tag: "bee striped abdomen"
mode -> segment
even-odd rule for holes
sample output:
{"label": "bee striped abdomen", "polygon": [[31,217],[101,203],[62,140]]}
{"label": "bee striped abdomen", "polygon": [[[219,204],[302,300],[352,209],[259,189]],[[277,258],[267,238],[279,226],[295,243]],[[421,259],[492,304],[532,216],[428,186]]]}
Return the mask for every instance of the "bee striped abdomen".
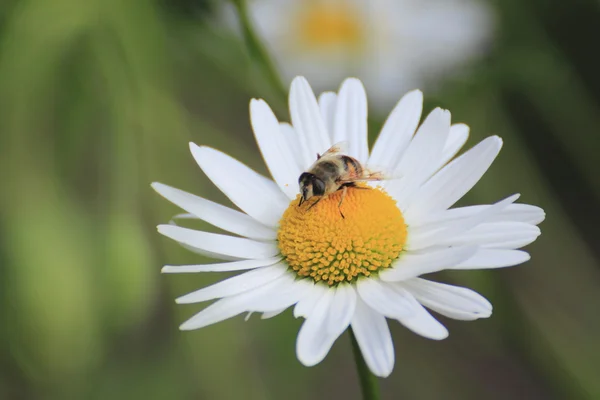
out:
{"label": "bee striped abdomen", "polygon": [[344,168],[347,172],[347,176],[352,177],[358,177],[362,176],[363,170],[363,169],[361,165],[357,160],[351,157],[343,155],[341,158],[342,162],[343,160]]}

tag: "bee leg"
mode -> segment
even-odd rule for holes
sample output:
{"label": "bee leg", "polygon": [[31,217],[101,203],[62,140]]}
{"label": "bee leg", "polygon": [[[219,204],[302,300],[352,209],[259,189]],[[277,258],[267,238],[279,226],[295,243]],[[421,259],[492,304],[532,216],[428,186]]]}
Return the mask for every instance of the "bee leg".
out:
{"label": "bee leg", "polygon": [[298,207],[299,207],[303,204],[304,200],[305,199],[301,196],[299,200]]}
{"label": "bee leg", "polygon": [[342,190],[342,195],[341,193],[340,200],[338,206],[339,211],[343,219],[344,218],[345,220],[345,217],[341,210],[341,206],[346,195],[347,191],[347,186],[344,186]]}
{"label": "bee leg", "polygon": [[319,197],[316,201],[307,208],[307,211],[314,207],[318,202],[320,202],[323,197]]}

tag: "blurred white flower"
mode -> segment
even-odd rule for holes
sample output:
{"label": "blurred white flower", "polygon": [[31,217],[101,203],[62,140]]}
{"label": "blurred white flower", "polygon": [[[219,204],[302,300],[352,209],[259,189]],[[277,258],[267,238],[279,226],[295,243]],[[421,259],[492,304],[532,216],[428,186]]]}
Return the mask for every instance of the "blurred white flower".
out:
{"label": "blurred white flower", "polygon": [[[432,111],[419,127],[423,99],[420,90],[407,93],[392,112],[370,152],[367,142],[367,98],[360,80],[347,78],[338,93],[325,93],[318,103],[306,79],[298,78],[291,83],[290,102],[292,124],[280,123],[264,100],[250,101],[251,122],[257,142],[274,180],[268,179],[216,149],[190,144],[191,152],[201,169],[241,212],[156,182],[153,189],[190,214],[232,234],[202,232],[170,224],[158,226],[159,232],[195,251],[230,262],[199,265],[165,266],[162,272],[177,273],[238,271],[242,273],[178,298],[176,302],[186,304],[217,300],[184,323],[180,329],[199,329],[246,312],[258,312],[268,319],[294,306],[294,316],[306,318],[299,333],[296,348],[298,359],[308,367],[322,361],[337,338],[351,326],[368,367],[378,376],[387,377],[394,367],[394,349],[386,318],[395,320],[419,335],[436,340],[447,338],[448,332],[424,307],[450,318],[467,321],[491,316],[492,304],[471,289],[425,280],[419,276],[443,270],[491,269],[517,265],[530,259],[528,253],[517,249],[534,241],[541,232],[537,226],[545,217],[542,208],[516,203],[517,194],[493,204],[450,208],[475,185],[491,165],[503,145],[501,139],[493,135],[454,159],[468,138],[469,128],[463,124],[451,124],[450,112],[438,108]],[[299,205],[298,178],[331,144],[344,141],[350,145],[346,154],[357,159],[352,168],[360,164],[378,165],[402,178],[377,182],[377,187],[350,187]]]}
{"label": "blurred white flower", "polygon": [[266,43],[277,63],[286,82],[298,75],[305,75],[317,90],[332,90],[346,76],[354,76],[362,80],[368,88],[372,106],[385,106],[396,100],[400,94],[417,87],[432,88],[441,77],[453,71],[483,51],[490,38],[492,29],[492,10],[477,0],[282,0],[249,0],[249,11],[258,32]]}

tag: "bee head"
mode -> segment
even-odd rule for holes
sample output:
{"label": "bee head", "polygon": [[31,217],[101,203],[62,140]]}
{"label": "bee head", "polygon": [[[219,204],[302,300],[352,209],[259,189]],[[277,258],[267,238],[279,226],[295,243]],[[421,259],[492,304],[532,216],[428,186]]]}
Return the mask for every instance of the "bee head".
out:
{"label": "bee head", "polygon": [[300,200],[299,205],[313,196],[322,196],[325,192],[325,183],[320,179],[312,173],[305,172],[300,175],[299,180],[299,184],[301,196]]}

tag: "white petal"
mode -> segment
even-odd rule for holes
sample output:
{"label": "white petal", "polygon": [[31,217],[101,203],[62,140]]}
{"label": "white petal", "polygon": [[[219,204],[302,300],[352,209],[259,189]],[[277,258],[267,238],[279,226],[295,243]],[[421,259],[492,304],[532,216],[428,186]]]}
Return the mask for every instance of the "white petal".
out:
{"label": "white petal", "polygon": [[303,317],[305,318],[310,315],[319,302],[321,298],[329,291],[329,288],[322,284],[313,284],[308,294],[302,299],[296,305],[294,309],[293,314],[295,318]]}
{"label": "white petal", "polygon": [[286,310],[287,310],[287,307],[285,308],[269,312],[265,312],[261,317],[261,319],[269,319],[281,314],[282,313]]}
{"label": "white petal", "polygon": [[491,218],[487,222],[513,221],[526,223],[536,225],[541,223],[545,218],[545,213],[543,209],[536,206],[525,204],[512,204],[499,214]]}
{"label": "white petal", "polygon": [[384,281],[397,281],[406,280],[417,276],[442,270],[458,264],[463,261],[473,256],[477,250],[477,246],[462,246],[460,247],[454,247],[418,252],[408,252],[401,254],[399,259],[396,261],[391,269],[387,269],[380,272],[380,279]]}
{"label": "white petal", "polygon": [[322,153],[332,146],[332,144],[313,92],[310,86],[304,77],[297,77],[292,82],[289,97],[289,101],[290,113],[293,127],[299,136],[304,156],[304,161],[306,165],[311,165],[316,158],[317,153]]}
{"label": "white petal", "polygon": [[294,199],[298,193],[298,187],[297,182],[298,178],[303,171],[290,161],[294,158],[293,152],[299,150],[288,147],[288,142],[284,135],[280,130],[280,126],[275,115],[265,101],[253,99],[250,103],[250,108],[251,122],[257,143],[269,170],[275,181],[283,192],[287,195],[289,199]]}
{"label": "white petal", "polygon": [[180,330],[188,330],[199,329],[225,320],[231,318],[244,312],[246,312],[245,301],[248,294],[244,293],[241,295],[221,299],[210,305],[180,325]]}
{"label": "white petal", "polygon": [[367,102],[365,90],[360,80],[353,78],[348,78],[343,83],[341,87],[337,98],[336,105],[333,143],[348,141],[348,155],[355,158],[362,163],[366,163],[368,156],[367,129]]}
{"label": "white petal", "polygon": [[[539,224],[544,220],[545,216],[544,210],[536,206],[525,204],[511,204],[503,210],[487,219],[486,222],[494,222],[509,221],[522,222],[535,225]],[[436,224],[448,222],[454,220],[465,218],[478,213],[491,206],[489,205],[476,205],[445,210],[430,214],[419,220],[421,226],[432,224]]]}
{"label": "white petal", "polygon": [[406,94],[398,103],[386,121],[374,145],[373,150],[369,159],[369,164],[377,165],[391,169],[396,167],[404,151],[408,145],[417,127],[421,117],[423,98],[423,93],[417,89]]}
{"label": "white petal", "polygon": [[418,278],[403,282],[402,286],[408,289],[416,298],[421,303],[425,306],[437,312],[450,318],[461,320],[474,320],[480,318],[486,318],[492,315],[492,306],[490,302],[482,296],[470,289],[451,285],[434,282]]}
{"label": "white petal", "polygon": [[363,301],[370,307],[386,317],[396,319],[407,316],[412,312],[412,308],[411,299],[404,294],[395,290],[390,286],[384,282],[371,278],[365,278],[359,280],[356,286],[358,293]]}
{"label": "white petal", "polygon": [[179,213],[181,214],[177,214],[171,218],[173,219],[171,220],[180,219],[199,219],[196,215],[189,213]]}
{"label": "white petal", "polygon": [[456,265],[449,268],[450,269],[486,269],[508,267],[520,264],[529,260],[530,256],[527,252],[520,250],[496,249],[480,248],[472,257]]}
{"label": "white petal", "polygon": [[214,299],[226,297],[234,295],[259,287],[276,279],[286,273],[287,266],[279,262],[278,264],[267,267],[257,269],[241,274],[235,276],[177,298],[176,301],[179,304],[185,304],[196,303]]}
{"label": "white petal", "polygon": [[440,157],[443,148],[450,129],[451,114],[448,110],[444,110],[440,108],[436,108],[428,115],[422,125],[420,126],[400,162],[397,169],[403,172],[412,173],[419,175],[428,175],[422,171],[421,166],[425,166],[426,170],[433,170],[432,163]]}
{"label": "white petal", "polygon": [[[465,232],[483,223],[502,211],[519,198],[520,194],[515,194],[492,205],[468,216],[464,218],[436,224],[430,224],[424,227],[411,228],[410,235],[410,240],[407,244],[406,248],[412,250],[416,250],[438,245],[436,244],[446,242],[448,238],[452,238]],[[414,208],[409,206],[405,212],[405,219],[409,225],[417,225],[410,222],[415,219],[411,213]]]}
{"label": "white petal", "polygon": [[327,325],[327,331],[329,335],[334,336],[333,341],[342,333],[343,333],[350,323],[355,311],[356,301],[357,295],[353,286],[345,283],[342,283],[337,286],[332,303],[330,307]]}
{"label": "white petal", "polygon": [[436,167],[436,163],[440,158],[443,147],[450,128],[450,122],[451,116],[449,111],[436,108],[430,113],[413,138],[394,173],[394,175],[399,175],[400,179],[394,180],[389,182],[389,193],[396,200],[402,210],[404,206],[423,182],[432,175]]}
{"label": "white petal", "polygon": [[325,122],[326,126],[331,142],[336,143],[333,141],[334,129],[334,125],[337,95],[335,92],[323,92],[319,97],[318,102],[322,117]]}
{"label": "white petal", "polygon": [[198,249],[210,252],[238,258],[257,259],[262,259],[276,256],[279,252],[277,245],[273,242],[259,242],[254,240],[198,231],[171,225],[158,225],[158,232],[170,238],[179,242]]}
{"label": "white petal", "polygon": [[246,270],[263,267],[275,264],[281,260],[281,257],[276,257],[261,259],[254,259],[222,263],[211,264],[189,265],[172,266],[168,265],[164,266],[161,271],[163,273],[184,273],[207,272],[222,272]]}
{"label": "white petal", "polygon": [[484,140],[461,156],[452,161],[427,181],[417,192],[411,200],[412,204],[416,206],[412,216],[417,218],[449,208],[474,186],[488,169],[498,154],[502,145],[500,137],[493,136]]}
{"label": "white petal", "polygon": [[[209,258],[218,259],[226,261],[238,261],[245,258],[245,257],[234,256],[208,251],[204,249],[197,248],[182,242],[178,242],[178,244],[189,251],[203,256]],[[181,214],[173,217],[173,219],[168,224],[172,226],[177,226],[174,219],[182,215],[187,218],[187,214]],[[193,219],[197,219],[198,217],[192,216]]]}
{"label": "white petal", "polygon": [[442,152],[442,156],[439,163],[439,167],[443,166],[455,156],[465,144],[469,136],[470,127],[465,124],[459,123],[457,124],[453,124],[450,128],[449,135],[446,141]]}
{"label": "white petal", "polygon": [[[302,148],[298,134],[290,124],[282,121],[279,125],[281,133],[286,141],[289,148],[293,150],[292,152],[293,158],[288,162],[293,162],[299,170],[303,171],[310,166],[313,162],[306,164],[304,158]],[[297,184],[297,178],[296,181]]]}
{"label": "white petal", "polygon": [[234,296],[224,298],[217,301],[207,307],[182,324],[180,330],[187,330],[198,329],[230,318],[245,312],[249,312],[256,311],[251,308],[253,302],[265,298],[270,298],[276,301],[276,296],[272,295],[278,293],[282,290],[282,286],[285,286],[284,281],[289,281],[285,275],[279,278],[252,290],[247,291]]}
{"label": "white petal", "polygon": [[[430,175],[425,178],[428,178],[445,165],[455,156],[465,143],[468,138],[469,132],[469,127],[464,124],[455,124],[450,127],[449,132],[439,159],[433,161],[432,167],[430,171]],[[426,179],[422,179],[423,183]]]}
{"label": "white petal", "polygon": [[351,326],[357,342],[367,365],[374,375],[385,378],[390,375],[394,366],[395,357],[391,335],[385,317],[371,309],[358,297],[355,312],[351,322]]}
{"label": "white petal", "polygon": [[540,229],[536,226],[519,222],[494,222],[492,223],[484,223],[464,233],[443,239],[439,241],[440,245],[460,246],[469,244],[474,245],[479,245],[486,248],[507,249],[514,249],[522,247],[534,241],[540,234]]}
{"label": "white petal", "polygon": [[233,158],[219,151],[205,146],[199,147],[190,142],[190,148],[195,159],[199,166],[214,184],[237,206],[259,222],[269,226],[276,226],[288,205],[289,200],[274,182],[257,173]]}
{"label": "white petal", "polygon": [[236,234],[250,238],[275,240],[277,234],[275,230],[260,223],[248,215],[178,189],[156,182],[151,185],[158,193],[176,205],[203,220],[217,227]]}
{"label": "white petal", "polygon": [[356,294],[352,286],[348,284],[340,284],[337,288],[329,290],[321,299],[317,307],[310,313],[302,326],[298,335],[296,349],[298,358],[303,365],[310,366],[315,365],[324,359],[335,341],[344,331],[348,326],[354,314],[356,303]]}
{"label": "white petal", "polygon": [[329,349],[326,347],[324,331],[329,313],[329,308],[333,300],[334,294],[333,290],[326,290],[319,300],[318,303],[308,315],[300,330],[297,338],[296,347],[297,357],[301,363],[307,366],[315,365],[323,359]]}
{"label": "white petal", "polygon": [[249,309],[265,313],[278,312],[283,308],[287,309],[291,305],[295,304],[300,300],[306,297],[310,293],[312,282],[306,279],[296,280],[295,274],[290,273],[286,273],[282,278],[278,279],[278,287],[272,291],[269,295],[261,298],[258,298],[248,304]]}
{"label": "white petal", "polygon": [[208,251],[191,246],[181,242],[177,243],[189,251],[203,256],[208,258],[221,260],[226,261],[237,261],[245,259],[245,257],[236,257]]}
{"label": "white petal", "polygon": [[415,299],[411,293],[402,287],[400,283],[393,284],[394,289],[411,298],[411,314],[405,317],[398,318],[398,321],[403,325],[414,332],[424,337],[435,340],[440,340],[445,339],[448,335],[447,329],[440,323]]}

